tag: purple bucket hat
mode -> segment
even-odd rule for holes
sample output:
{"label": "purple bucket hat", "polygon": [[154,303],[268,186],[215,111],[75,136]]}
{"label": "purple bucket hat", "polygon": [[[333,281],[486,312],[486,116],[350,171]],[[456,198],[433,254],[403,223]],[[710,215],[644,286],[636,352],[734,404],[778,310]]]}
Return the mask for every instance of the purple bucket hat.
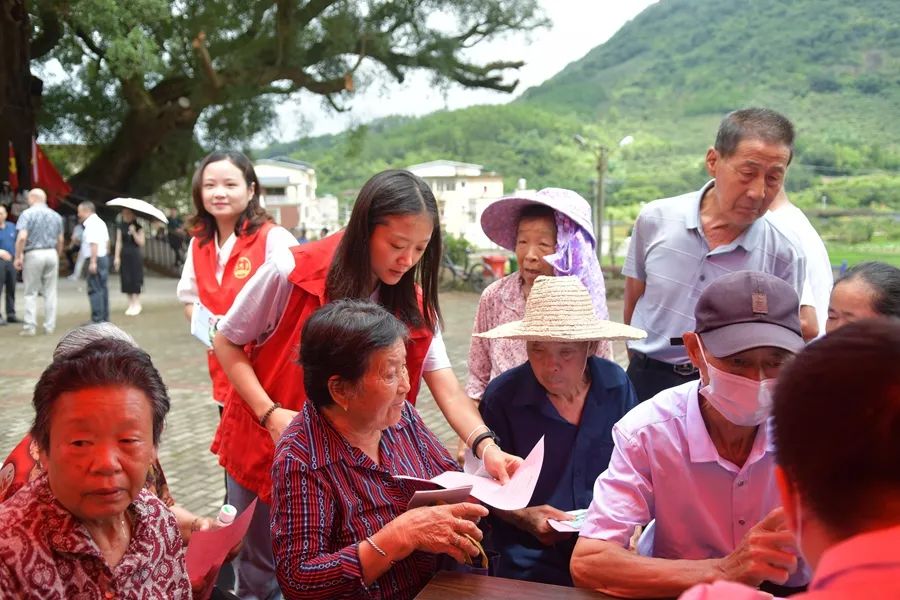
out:
{"label": "purple bucket hat", "polygon": [[517,230],[519,216],[523,208],[530,205],[544,205],[568,217],[583,230],[592,244],[596,245],[592,221],[591,208],[587,201],[574,191],[560,188],[545,188],[536,192],[524,191],[498,199],[484,210],[481,217],[481,226],[486,235],[494,242],[507,250],[515,251]]}

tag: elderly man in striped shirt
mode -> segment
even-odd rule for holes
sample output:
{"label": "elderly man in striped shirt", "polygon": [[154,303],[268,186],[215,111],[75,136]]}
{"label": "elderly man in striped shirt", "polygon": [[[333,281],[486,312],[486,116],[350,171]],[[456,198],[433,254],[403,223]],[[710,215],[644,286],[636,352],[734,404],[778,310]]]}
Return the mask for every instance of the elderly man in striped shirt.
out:
{"label": "elderly man in striped shirt", "polygon": [[649,203],[642,210],[636,222],[623,272],[626,276],[624,321],[648,332],[647,338],[629,344],[630,363],[627,372],[633,383],[639,400],[643,401],[664,390],[697,378],[698,374],[680,343],[682,334],[694,329],[694,307],[702,291],[718,277],[735,271],[748,270],[770,273],[786,281],[800,294],[803,287],[806,260],[795,237],[763,217],[783,185],[793,151],[794,127],[787,118],[770,109],[751,108],[733,111],[722,120],[714,146],[707,151],[706,168],[712,179],[698,191]]}

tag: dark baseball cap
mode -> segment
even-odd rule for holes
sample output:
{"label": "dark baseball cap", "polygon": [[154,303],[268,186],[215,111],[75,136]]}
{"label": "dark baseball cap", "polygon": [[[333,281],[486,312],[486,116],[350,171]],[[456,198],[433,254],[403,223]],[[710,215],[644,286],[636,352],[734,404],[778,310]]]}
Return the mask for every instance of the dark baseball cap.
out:
{"label": "dark baseball cap", "polygon": [[721,277],[712,282],[701,294],[695,308],[696,333],[700,336],[705,347],[713,356],[720,358],[758,347],[777,347],[796,353],[804,347],[799,316],[799,299],[793,287],[778,277],[766,273],[750,271],[738,271]]}

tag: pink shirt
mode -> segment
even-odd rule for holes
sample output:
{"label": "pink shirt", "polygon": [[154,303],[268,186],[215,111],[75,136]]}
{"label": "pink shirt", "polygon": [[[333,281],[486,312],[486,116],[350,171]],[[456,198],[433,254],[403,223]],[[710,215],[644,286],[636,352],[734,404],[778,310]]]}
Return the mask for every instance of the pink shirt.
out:
{"label": "pink shirt", "polygon": [[[469,373],[465,389],[467,395],[471,398],[480,399],[489,382],[502,373],[527,361],[526,346],[524,340],[498,339],[488,339],[472,336],[468,360]],[[488,286],[483,292],[478,305],[472,333],[482,333],[502,324],[523,319],[526,301],[522,289],[523,283],[521,275],[517,272],[506,276]],[[612,360],[612,350],[610,342],[602,342],[595,355]],[[608,319],[608,313],[597,316],[602,319]]]}
{"label": "pink shirt", "polygon": [[[900,598],[900,525],[852,537],[833,546],[824,553],[816,571],[807,593],[792,596],[791,600],[845,600],[851,598],[864,598],[868,600],[884,600]],[[695,586],[681,596],[681,600],[760,600],[770,598],[770,595],[738,583],[722,581]]]}
{"label": "pink shirt", "polygon": [[[718,455],[702,418],[698,397],[699,381],[692,381],[664,391],[630,411],[613,427],[612,434],[615,446],[608,468],[597,480],[586,520],[579,534],[583,537],[608,541],[627,547],[636,526],[656,520],[652,557],[696,560],[723,557],[734,550],[748,531],[772,510],[781,504],[774,477],[775,454],[771,438],[765,426],[759,428],[747,462],[740,468]],[[789,582],[789,586],[803,585],[809,578],[802,568]]]}

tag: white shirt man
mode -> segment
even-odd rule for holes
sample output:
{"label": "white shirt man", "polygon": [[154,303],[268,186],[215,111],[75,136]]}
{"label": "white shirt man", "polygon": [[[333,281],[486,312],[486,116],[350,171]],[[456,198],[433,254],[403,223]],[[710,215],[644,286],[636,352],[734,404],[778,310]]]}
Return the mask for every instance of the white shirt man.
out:
{"label": "white shirt man", "polygon": [[791,203],[783,188],[771,206],[766,216],[778,227],[792,233],[806,258],[806,273],[803,290],[800,297],[801,309],[801,325],[803,329],[804,339],[809,340],[824,334],[827,320],[829,300],[834,281],[830,259],[823,241],[802,210]]}
{"label": "white shirt man", "polygon": [[109,233],[106,224],[96,213],[92,202],[83,202],[78,205],[78,217],[82,222],[84,229],[80,254],[88,260],[87,292],[91,309],[91,322],[101,322],[109,320],[109,301],[107,284],[109,272]]}

